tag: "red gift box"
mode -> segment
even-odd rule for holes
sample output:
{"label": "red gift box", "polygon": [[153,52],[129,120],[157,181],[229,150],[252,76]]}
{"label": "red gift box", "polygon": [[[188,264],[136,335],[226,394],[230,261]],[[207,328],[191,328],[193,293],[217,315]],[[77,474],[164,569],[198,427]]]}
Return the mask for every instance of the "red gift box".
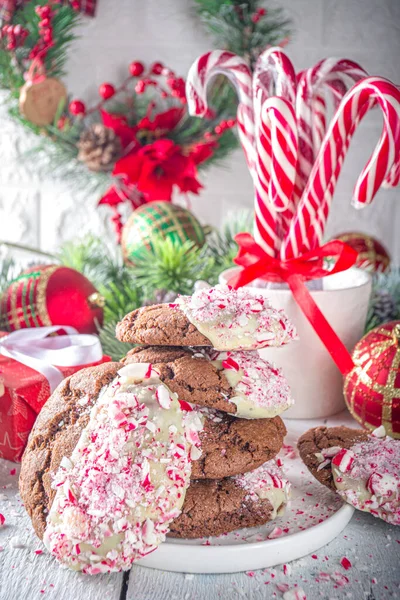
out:
{"label": "red gift box", "polygon": [[[16,360],[0,355],[0,458],[15,461],[20,461],[29,435],[37,415],[51,393],[48,381],[42,374]],[[72,367],[56,366],[65,378],[86,367],[98,365],[111,360],[109,356],[104,355],[99,361]],[[0,337],[8,335],[0,332]]]}

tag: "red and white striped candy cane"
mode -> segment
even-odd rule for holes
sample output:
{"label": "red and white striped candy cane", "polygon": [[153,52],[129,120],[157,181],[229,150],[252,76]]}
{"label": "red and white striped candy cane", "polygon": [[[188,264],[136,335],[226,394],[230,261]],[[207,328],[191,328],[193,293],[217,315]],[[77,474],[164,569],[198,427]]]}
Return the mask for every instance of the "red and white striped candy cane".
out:
{"label": "red and white striped candy cane", "polygon": [[315,247],[321,242],[328,214],[332,196],[350,140],[360,120],[374,105],[379,105],[383,113],[384,121],[383,129],[379,142],[358,179],[353,193],[353,203],[359,208],[371,202],[400,153],[400,91],[388,80],[378,77],[369,77],[355,84],[343,99],[328,129],[300,202],[296,217],[292,222],[289,232],[282,247],[282,258],[296,257]]}
{"label": "red and white striped candy cane", "polygon": [[297,186],[301,192],[303,191],[326,132],[327,122],[327,111],[325,93],[328,89],[336,110],[342,98],[348,89],[356,82],[369,75],[355,62],[345,59],[328,58],[320,61],[313,67],[298,73],[296,104],[296,112],[298,123],[299,147],[299,160]]}
{"label": "red and white striped candy cane", "polygon": [[[297,129],[294,108],[296,84],[296,78],[293,66],[290,60],[280,48],[269,48],[258,57],[253,78],[253,90],[256,148],[257,152],[256,163],[257,178],[255,182],[256,192],[256,240],[263,246],[265,251],[278,256],[281,242],[295,210],[292,197],[295,177],[297,156]],[[269,213],[269,222],[261,221],[260,215]],[[274,241],[274,249],[273,254],[266,246],[265,239],[268,239],[267,247]],[[271,235],[273,220],[275,235]]]}
{"label": "red and white striped candy cane", "polygon": [[240,139],[250,170],[254,176],[255,152],[254,117],[252,91],[252,77],[249,67],[243,59],[228,51],[215,50],[206,53],[198,58],[193,64],[188,73],[186,91],[189,113],[198,116],[204,116],[208,110],[207,97],[207,87],[212,77],[218,74],[222,74],[229,78],[235,87],[239,98],[238,123],[238,128]]}

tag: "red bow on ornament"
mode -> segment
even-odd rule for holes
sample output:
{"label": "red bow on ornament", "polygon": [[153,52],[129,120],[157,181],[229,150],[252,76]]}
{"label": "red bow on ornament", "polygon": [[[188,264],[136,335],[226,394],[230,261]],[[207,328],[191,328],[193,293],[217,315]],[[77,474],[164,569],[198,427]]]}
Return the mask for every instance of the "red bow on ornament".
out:
{"label": "red bow on ornament", "polygon": [[[236,235],[235,240],[239,246],[239,252],[234,262],[244,268],[230,280],[229,284],[236,288],[246,285],[258,278],[273,282],[284,282],[288,284],[297,303],[326,347],[342,374],[347,374],[354,366],[351,356],[318,307],[305,285],[305,281],[324,277],[346,270],[355,264],[357,257],[357,252],[343,242],[335,240],[304,254],[300,257],[286,260],[280,260],[269,255],[258,245],[250,234],[243,233]],[[329,258],[334,261],[333,268],[327,269],[324,265],[324,261]]]}
{"label": "red bow on ornament", "polygon": [[[12,19],[15,11],[20,8],[24,4],[30,0],[0,0],[0,23],[9,23]],[[63,3],[68,4],[77,11],[93,17],[95,15],[96,3],[97,0],[70,0]]]}

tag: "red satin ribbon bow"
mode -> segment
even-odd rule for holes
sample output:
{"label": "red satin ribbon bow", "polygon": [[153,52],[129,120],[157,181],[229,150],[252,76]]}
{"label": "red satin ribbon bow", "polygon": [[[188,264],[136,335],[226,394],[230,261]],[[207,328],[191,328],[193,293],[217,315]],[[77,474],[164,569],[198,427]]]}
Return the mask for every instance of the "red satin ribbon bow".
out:
{"label": "red satin ribbon bow", "polygon": [[[335,240],[304,254],[300,257],[287,260],[281,260],[271,257],[258,245],[250,234],[243,233],[236,235],[235,240],[239,246],[239,252],[234,262],[243,268],[239,273],[229,280],[229,284],[236,288],[246,285],[258,278],[275,282],[286,282],[290,288],[297,303],[309,321],[331,355],[343,375],[347,374],[354,366],[351,356],[318,307],[304,283],[308,280],[320,278],[346,270],[355,264],[357,252],[343,242]],[[332,269],[328,270],[324,267],[324,259],[329,257],[335,261]]]}

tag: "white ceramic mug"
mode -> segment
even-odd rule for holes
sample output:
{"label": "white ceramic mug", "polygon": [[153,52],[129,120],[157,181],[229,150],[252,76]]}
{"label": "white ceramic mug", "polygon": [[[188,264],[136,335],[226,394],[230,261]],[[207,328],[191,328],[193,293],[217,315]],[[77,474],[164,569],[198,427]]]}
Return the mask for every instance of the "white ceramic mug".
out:
{"label": "white ceramic mug", "polygon": [[[297,329],[300,339],[284,347],[263,349],[259,352],[261,356],[281,367],[290,385],[295,402],[294,406],[285,413],[286,418],[322,418],[335,414],[344,408],[343,387],[343,377],[327,350],[309,322],[295,301],[289,289],[271,289],[250,287],[254,291],[267,297],[273,306],[284,310]],[[310,292],[314,300],[334,330],[350,352],[363,335],[372,285],[372,277],[365,271],[354,267],[349,270],[322,278],[323,289]],[[239,267],[234,267],[223,272],[220,276],[220,283],[226,283],[236,272]]]}

